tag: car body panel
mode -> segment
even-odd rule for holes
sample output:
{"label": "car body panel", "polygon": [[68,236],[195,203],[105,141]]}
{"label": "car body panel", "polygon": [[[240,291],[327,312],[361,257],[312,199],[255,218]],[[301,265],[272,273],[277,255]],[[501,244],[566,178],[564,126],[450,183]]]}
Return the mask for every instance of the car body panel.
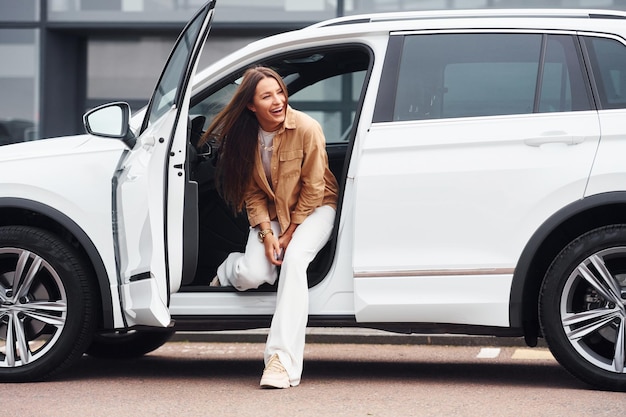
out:
{"label": "car body panel", "polygon": [[[120,140],[106,140],[88,135],[80,135],[71,137],[62,137],[4,146],[0,154],[0,177],[3,181],[0,185],[0,207],[22,208],[51,217],[70,230],[79,230],[92,246],[89,252],[97,271],[106,270],[106,274],[98,275],[101,292],[107,299],[101,303],[107,306],[105,322],[109,326],[123,326],[118,287],[115,278],[115,263],[111,230],[110,226],[102,227],[111,224],[111,182],[117,162],[125,147]],[[72,225],[63,223],[63,219],[53,216],[50,212],[61,213],[64,218],[71,219]]]}
{"label": "car body panel", "polygon": [[[175,158],[170,158],[172,142],[166,139],[181,123],[186,130],[186,117],[179,123],[179,110],[174,107],[139,136],[136,148],[128,154],[116,176],[117,198],[117,213],[121,214],[117,219],[118,245],[120,256],[119,269],[122,298],[126,313],[127,326],[141,325],[166,326],[171,322],[168,308],[169,294],[179,288],[181,277],[180,269],[171,276],[168,268],[177,266],[177,254],[182,252],[182,233],[169,233],[171,227],[180,231],[182,223],[182,210],[167,211],[166,206],[172,201],[183,200],[184,192],[174,187],[170,187],[170,179],[177,174],[172,166],[176,164]],[[178,132],[171,134],[175,141],[186,141],[186,134]],[[169,239],[173,240],[171,248]]]}
{"label": "car body panel", "polygon": [[121,289],[121,298],[125,313],[125,327],[140,325],[167,327],[171,321],[168,307],[170,294],[178,290],[182,281],[183,259],[183,209],[187,181],[185,170],[188,134],[187,127],[192,75],[195,71],[200,52],[210,29],[213,12],[214,2],[209,2],[201,9],[182,32],[165,68],[147,111],[143,127],[135,147],[124,155],[120,162],[114,181],[114,218],[117,256],[117,279]]}
{"label": "car body panel", "polygon": [[622,110],[604,110],[599,112],[602,129],[602,144],[599,148],[586,192],[587,196],[610,192],[617,190],[626,190],[626,173],[624,170],[624,161],[622,156],[626,150],[626,134],[624,134],[624,120],[626,120],[626,111]]}
{"label": "car body panel", "polygon": [[[424,294],[433,294],[432,281],[450,279],[448,288],[459,288],[461,282],[477,277],[486,278],[495,301],[485,302],[482,291],[465,294],[465,304],[483,304],[483,313],[476,315],[468,314],[467,309],[457,309],[456,320],[472,320],[481,325],[508,326],[508,305],[511,278],[520,253],[533,231],[557,209],[583,196],[599,137],[599,128],[596,112],[579,112],[574,115],[570,113],[511,116],[416,122],[381,124],[373,125],[366,140],[357,180],[354,259],[355,295],[360,300],[357,320],[372,321],[378,314],[368,314],[369,300],[386,293],[415,300],[413,304],[422,311]],[[455,291],[436,291],[432,303],[445,306],[446,321],[442,316],[437,322],[450,322],[450,306],[459,304],[459,293]],[[422,321],[421,314],[412,314],[409,307],[400,310],[394,321]],[[372,235],[370,226],[372,219],[381,219],[381,227]],[[433,321],[433,309],[426,308],[425,321]],[[546,138],[540,146],[533,142],[534,138]],[[494,303],[501,314],[493,314]],[[563,126],[568,126],[572,131],[563,132]],[[567,138],[564,144],[558,136]],[[495,284],[501,278],[504,285]]]}

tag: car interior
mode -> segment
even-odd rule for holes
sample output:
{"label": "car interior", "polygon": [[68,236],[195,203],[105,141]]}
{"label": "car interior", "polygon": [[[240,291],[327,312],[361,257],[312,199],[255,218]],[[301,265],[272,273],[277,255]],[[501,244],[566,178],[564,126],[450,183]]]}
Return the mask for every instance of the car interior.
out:
{"label": "car interior", "polygon": [[[290,106],[308,114],[320,122],[325,134],[330,168],[336,177],[340,187],[340,203],[342,197],[349,156],[355,129],[354,125],[364,93],[363,88],[372,61],[370,51],[359,44],[325,49],[305,50],[273,57],[257,64],[273,68],[282,76],[288,89]],[[220,83],[194,96],[190,110],[190,148],[188,157],[190,180],[198,183],[198,256],[193,281],[184,284],[180,291],[236,291],[228,287],[208,287],[209,282],[215,275],[217,268],[229,253],[244,250],[249,228],[246,213],[234,214],[218,194],[215,184],[215,160],[219,145],[213,140],[199,147],[199,140],[212,120],[231,99],[246,68],[238,69]],[[311,264],[308,271],[310,287],[316,285],[325,275],[332,261],[339,217],[339,211],[331,239]],[[254,291],[275,291],[275,285],[265,285]]]}

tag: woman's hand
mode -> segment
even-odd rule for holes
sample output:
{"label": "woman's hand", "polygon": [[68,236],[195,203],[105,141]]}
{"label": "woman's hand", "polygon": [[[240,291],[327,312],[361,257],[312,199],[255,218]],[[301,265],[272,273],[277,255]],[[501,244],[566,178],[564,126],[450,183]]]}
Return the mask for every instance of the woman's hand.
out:
{"label": "woman's hand", "polygon": [[265,253],[270,263],[279,267],[282,263],[282,257],[284,248],[282,249],[278,238],[271,233],[266,235],[263,241],[265,248]]}
{"label": "woman's hand", "polygon": [[292,238],[293,234],[297,227],[297,224],[291,224],[283,234],[278,238],[271,233],[265,236],[263,241],[265,248],[265,254],[272,265],[281,266],[284,254]]}
{"label": "woman's hand", "polygon": [[[280,247],[282,251],[282,255],[284,255],[284,251],[286,251],[288,246],[297,227],[297,225],[295,224],[290,224],[290,225],[284,233],[278,238],[279,246]],[[282,260],[282,256],[280,256],[281,261]]]}

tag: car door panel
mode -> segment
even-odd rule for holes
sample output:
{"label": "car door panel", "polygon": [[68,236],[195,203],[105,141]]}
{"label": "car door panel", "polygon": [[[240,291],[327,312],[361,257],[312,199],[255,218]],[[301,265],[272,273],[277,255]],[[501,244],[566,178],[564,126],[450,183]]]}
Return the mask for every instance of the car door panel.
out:
{"label": "car door panel", "polygon": [[[510,288],[517,260],[534,230],[561,208],[583,197],[601,134],[597,113],[592,107],[582,69],[580,53],[574,36],[561,34],[542,35],[534,33],[454,33],[409,35],[404,42],[397,38],[390,40],[391,56],[399,67],[395,103],[377,103],[378,116],[363,140],[356,180],[354,269],[356,318],[360,321],[432,322],[508,326]],[[464,309],[452,308],[463,303]]]}
{"label": "car door panel", "polygon": [[[464,297],[467,303],[481,305],[482,325],[507,325],[510,283],[517,257],[530,237],[527,232],[535,229],[553,213],[571,201],[582,198],[597,145],[599,129],[595,111],[573,115],[541,116],[520,116],[486,119],[374,125],[367,136],[356,181],[357,186],[354,264],[357,319],[361,321],[393,320],[400,321],[441,321],[461,323],[478,321],[461,309],[457,309],[454,318],[445,307],[457,304]],[[571,127],[570,135],[579,143],[548,143],[537,145],[534,139],[565,125]],[[391,307],[399,297],[411,299],[392,317],[378,314],[369,308],[381,303]],[[474,298],[466,297],[465,285],[479,277],[471,288],[483,288]],[[433,292],[433,282],[447,282],[448,291]],[[442,309],[443,316],[433,317],[433,304]],[[374,239],[368,224],[378,224]],[[436,218],[444,218],[446,222],[432,222]],[[427,301],[422,300],[425,294],[431,294]]]}
{"label": "car door panel", "polygon": [[183,272],[183,220],[185,191],[190,189],[185,167],[188,137],[188,112],[191,90],[191,77],[195,70],[199,54],[210,27],[215,1],[206,4],[187,25],[174,48],[158,84],[146,114],[146,118],[134,148],[122,158],[114,180],[114,199],[117,203],[115,208],[118,279],[126,326],[145,325],[167,327],[171,322],[168,308],[170,293],[180,288]]}
{"label": "car door panel", "polygon": [[602,131],[602,142],[597,155],[587,192],[590,195],[626,189],[626,176],[623,171],[623,155],[626,150],[626,139],[623,128],[626,115],[626,94],[624,82],[626,78],[626,46],[622,38],[611,36],[600,37],[599,35],[582,37],[590,64],[590,72],[594,73],[597,97],[601,107],[599,114]]}

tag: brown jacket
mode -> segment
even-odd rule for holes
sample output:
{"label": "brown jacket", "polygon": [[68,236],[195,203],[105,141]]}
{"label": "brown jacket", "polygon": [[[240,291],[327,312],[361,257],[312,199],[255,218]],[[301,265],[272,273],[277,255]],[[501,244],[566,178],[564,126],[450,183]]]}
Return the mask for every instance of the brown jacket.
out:
{"label": "brown jacket", "polygon": [[269,183],[263,168],[260,153],[257,153],[251,183],[245,196],[246,208],[250,225],[254,227],[263,222],[278,219],[282,233],[289,227],[290,223],[301,224],[315,208],[326,205],[336,208],[338,191],[337,181],[328,167],[328,159],[325,147],[325,138],[320,124],[309,116],[288,106],[285,121],[273,140],[274,150],[270,161],[272,187]]}

